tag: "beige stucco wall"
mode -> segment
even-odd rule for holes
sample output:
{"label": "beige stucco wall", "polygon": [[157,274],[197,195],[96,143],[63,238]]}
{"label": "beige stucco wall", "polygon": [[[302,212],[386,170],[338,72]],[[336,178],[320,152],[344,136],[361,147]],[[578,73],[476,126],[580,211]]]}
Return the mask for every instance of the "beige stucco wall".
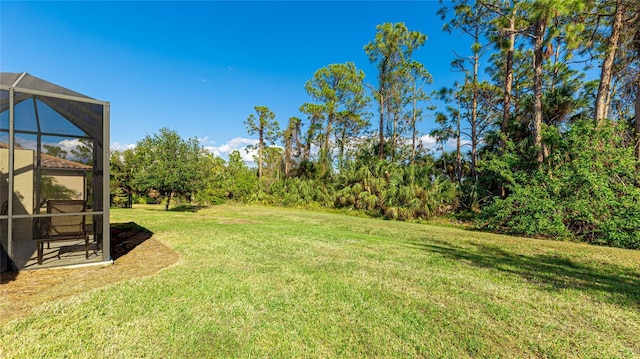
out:
{"label": "beige stucco wall", "polygon": [[[13,214],[32,214],[34,207],[34,197],[33,193],[34,181],[34,153],[30,150],[14,149],[14,193],[11,197],[13,201]],[[0,198],[1,203],[8,200],[8,149],[0,148],[0,190],[2,194]],[[13,227],[13,238],[19,240],[32,240],[32,223],[31,219],[15,219]],[[5,232],[7,228],[3,228]]]}
{"label": "beige stucco wall", "polygon": [[56,184],[63,186],[70,190],[74,192],[75,197],[69,199],[76,199],[81,200],[85,199],[84,197],[85,185],[84,176],[76,174],[74,175],[51,175],[54,179]]}

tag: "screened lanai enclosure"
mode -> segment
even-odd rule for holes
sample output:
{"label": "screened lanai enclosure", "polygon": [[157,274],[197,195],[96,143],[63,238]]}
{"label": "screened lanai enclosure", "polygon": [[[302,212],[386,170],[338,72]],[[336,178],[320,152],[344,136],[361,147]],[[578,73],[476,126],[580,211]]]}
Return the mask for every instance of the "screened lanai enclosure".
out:
{"label": "screened lanai enclosure", "polygon": [[0,76],[0,218],[1,271],[7,271],[110,262],[109,198],[109,103],[94,99],[25,73],[3,73]]}

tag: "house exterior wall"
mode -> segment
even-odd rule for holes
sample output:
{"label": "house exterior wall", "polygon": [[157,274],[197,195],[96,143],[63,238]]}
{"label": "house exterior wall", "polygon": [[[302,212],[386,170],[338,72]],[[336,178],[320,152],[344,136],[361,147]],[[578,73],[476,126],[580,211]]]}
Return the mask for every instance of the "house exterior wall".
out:
{"label": "house exterior wall", "polygon": [[[11,197],[13,204],[13,211],[14,215],[33,214],[34,204],[34,195],[33,191],[34,181],[34,172],[33,168],[34,160],[33,151],[29,150],[14,149],[14,193]],[[32,223],[32,219],[15,219],[13,226],[13,235],[16,240],[31,240],[33,235]],[[1,179],[0,189],[3,194],[3,202],[7,200],[8,188],[8,149],[0,148],[0,173]],[[6,221],[3,221],[3,233],[7,232]]]}
{"label": "house exterior wall", "polygon": [[62,186],[69,190],[73,192],[73,198],[48,198],[51,199],[71,199],[86,200],[85,191],[85,173],[81,172],[73,172],[67,171],[64,173],[61,171],[53,171],[43,170],[43,175],[48,176],[53,178],[55,184]]}

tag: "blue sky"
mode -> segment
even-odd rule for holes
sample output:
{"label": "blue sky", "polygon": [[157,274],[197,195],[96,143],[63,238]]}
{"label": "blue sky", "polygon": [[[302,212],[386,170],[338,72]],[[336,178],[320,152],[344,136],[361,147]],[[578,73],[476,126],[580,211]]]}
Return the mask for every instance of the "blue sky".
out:
{"label": "blue sky", "polygon": [[[131,2],[98,1],[83,2],[15,2],[3,0],[0,4],[0,70],[4,72],[26,72],[94,98],[111,102],[111,146],[117,149],[133,144],[163,127],[169,127],[185,138],[197,137],[205,147],[224,157],[231,151],[253,143],[243,123],[257,105],[268,106],[276,115],[276,119],[284,126],[292,115],[302,117],[297,109],[310,99],[303,88],[316,70],[329,64],[351,61],[366,73],[366,82],[376,85],[376,69],[368,60],[362,48],[375,37],[376,25],[386,22],[404,22],[410,30],[418,30],[428,35],[427,43],[414,54],[434,76],[430,90],[450,85],[462,75],[449,70],[454,51],[465,54],[470,43],[463,36],[441,32],[442,22],[435,13],[441,5],[436,1],[386,2],[357,1],[237,2],[200,1],[190,2],[153,1]],[[426,134],[434,127],[432,116],[428,116],[418,128]]]}

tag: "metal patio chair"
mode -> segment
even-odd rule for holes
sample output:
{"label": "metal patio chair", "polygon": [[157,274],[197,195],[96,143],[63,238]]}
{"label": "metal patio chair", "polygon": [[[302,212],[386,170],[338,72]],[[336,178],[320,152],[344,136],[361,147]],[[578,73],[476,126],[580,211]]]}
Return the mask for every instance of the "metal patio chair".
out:
{"label": "metal patio chair", "polygon": [[[86,258],[89,258],[89,238],[85,226],[85,215],[68,215],[66,216],[53,216],[48,218],[46,232],[43,238],[37,239],[37,247],[38,265],[42,264],[44,248],[44,243],[47,243],[47,248],[50,248],[50,243],[59,241],[84,240],[85,252]],[[86,202],[82,200],[49,200],[47,203],[47,214],[77,213],[86,212]],[[60,251],[58,251],[58,258],[60,258]]]}

